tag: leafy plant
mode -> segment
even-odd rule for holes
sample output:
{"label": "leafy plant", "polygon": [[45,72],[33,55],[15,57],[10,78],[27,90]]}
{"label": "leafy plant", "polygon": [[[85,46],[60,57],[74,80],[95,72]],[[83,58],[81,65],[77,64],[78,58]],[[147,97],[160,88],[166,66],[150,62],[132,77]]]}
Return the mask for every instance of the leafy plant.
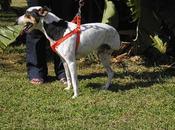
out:
{"label": "leafy plant", "polygon": [[141,9],[140,0],[126,0],[126,2],[131,11],[132,18],[132,22],[134,22],[138,21],[137,27],[136,30],[136,36],[134,40],[135,42],[138,38],[139,32],[138,25],[139,27],[139,20],[141,16]]}
{"label": "leafy plant", "polygon": [[140,0],[127,0],[127,4],[129,7],[132,13],[133,22],[137,21],[139,19],[140,15],[140,10],[141,12],[140,7]]}
{"label": "leafy plant", "polygon": [[3,50],[10,44],[15,41],[16,38],[20,35],[22,28],[22,26],[18,25],[14,25],[16,26],[0,26],[0,49],[4,49]]}
{"label": "leafy plant", "polygon": [[160,53],[165,54],[166,52],[167,45],[166,41],[165,43],[160,39],[158,35],[155,35],[154,37],[150,35],[150,39],[151,38],[153,42],[153,46],[158,50],[159,50]]}

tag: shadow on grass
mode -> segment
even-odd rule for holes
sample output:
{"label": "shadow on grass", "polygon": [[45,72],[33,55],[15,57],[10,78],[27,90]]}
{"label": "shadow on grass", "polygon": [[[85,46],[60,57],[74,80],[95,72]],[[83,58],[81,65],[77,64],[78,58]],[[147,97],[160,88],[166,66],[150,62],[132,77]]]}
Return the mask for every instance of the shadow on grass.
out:
{"label": "shadow on grass", "polygon": [[[161,84],[165,82],[165,78],[172,78],[170,77],[175,76],[175,69],[171,68],[167,68],[169,69],[163,69],[159,71],[155,72],[145,72],[139,73],[135,72],[119,73],[115,73],[115,75],[113,79],[117,78],[121,78],[121,79],[125,77],[130,76],[132,80],[133,79],[137,79],[136,80],[135,82],[129,82],[129,81],[126,83],[117,83],[111,84],[111,85],[108,90],[114,92],[123,91],[127,91],[132,89],[141,88],[146,88],[150,87],[155,84],[157,83]],[[108,76],[104,73],[92,73],[88,75],[79,76],[79,78],[80,80],[96,78],[97,77],[106,77]],[[105,84],[99,83],[88,83],[87,87],[100,90],[100,88]]]}
{"label": "shadow on grass", "polygon": [[78,75],[78,79],[81,80],[90,79],[98,77],[103,77],[107,76],[106,73],[91,73],[87,75]]}
{"label": "shadow on grass", "polygon": [[[25,56],[23,55],[15,54],[12,56],[8,55],[4,55],[0,53],[1,57],[0,55],[1,62],[0,60],[0,69],[5,71],[8,72],[12,72],[10,71],[17,72],[22,72],[26,69],[25,67],[25,63],[24,65],[25,61]],[[19,67],[20,66],[22,67]]]}
{"label": "shadow on grass", "polygon": [[56,76],[47,76],[47,78],[45,82],[46,83],[50,83],[55,81],[59,79],[56,78]]}

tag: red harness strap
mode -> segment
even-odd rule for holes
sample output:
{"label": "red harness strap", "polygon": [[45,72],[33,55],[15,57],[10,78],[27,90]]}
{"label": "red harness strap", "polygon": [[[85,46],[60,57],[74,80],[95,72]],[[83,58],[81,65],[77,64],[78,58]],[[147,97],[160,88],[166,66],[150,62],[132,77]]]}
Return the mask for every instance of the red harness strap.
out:
{"label": "red harness strap", "polygon": [[80,34],[81,30],[80,29],[81,22],[81,18],[78,14],[77,16],[75,16],[73,20],[70,22],[76,23],[77,24],[77,28],[76,28],[72,31],[67,34],[60,39],[59,39],[54,43],[52,44],[54,45],[51,45],[52,50],[55,52],[56,52],[56,47],[58,46],[63,42],[70,37],[75,34],[77,34],[76,43],[76,49],[77,51],[80,41]]}

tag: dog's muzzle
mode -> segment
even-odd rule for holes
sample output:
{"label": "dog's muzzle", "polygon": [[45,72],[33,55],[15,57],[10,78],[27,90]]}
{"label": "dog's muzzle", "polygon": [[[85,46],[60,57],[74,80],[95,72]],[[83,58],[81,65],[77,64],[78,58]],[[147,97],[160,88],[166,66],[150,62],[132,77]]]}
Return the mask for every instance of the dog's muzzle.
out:
{"label": "dog's muzzle", "polygon": [[33,23],[29,22],[25,22],[25,18],[24,15],[20,17],[19,17],[16,22],[18,26],[19,25],[23,25],[24,27],[23,26],[23,31],[28,32],[30,29],[31,28],[33,27]]}
{"label": "dog's muzzle", "polygon": [[27,23],[25,24],[27,25],[25,25],[23,30],[26,32],[28,32],[30,29],[31,28],[33,27],[33,24],[29,22]]}

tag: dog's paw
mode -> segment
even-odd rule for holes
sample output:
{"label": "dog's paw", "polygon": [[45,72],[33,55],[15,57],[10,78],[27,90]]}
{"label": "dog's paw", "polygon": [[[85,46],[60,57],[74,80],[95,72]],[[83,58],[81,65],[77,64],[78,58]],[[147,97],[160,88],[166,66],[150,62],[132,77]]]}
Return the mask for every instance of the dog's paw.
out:
{"label": "dog's paw", "polygon": [[64,89],[65,90],[70,90],[72,88],[69,86]]}
{"label": "dog's paw", "polygon": [[73,99],[77,98],[79,96],[77,95],[73,95],[72,98]]}
{"label": "dog's paw", "polygon": [[107,90],[109,86],[103,85],[105,86],[100,87],[102,88],[100,89]]}

